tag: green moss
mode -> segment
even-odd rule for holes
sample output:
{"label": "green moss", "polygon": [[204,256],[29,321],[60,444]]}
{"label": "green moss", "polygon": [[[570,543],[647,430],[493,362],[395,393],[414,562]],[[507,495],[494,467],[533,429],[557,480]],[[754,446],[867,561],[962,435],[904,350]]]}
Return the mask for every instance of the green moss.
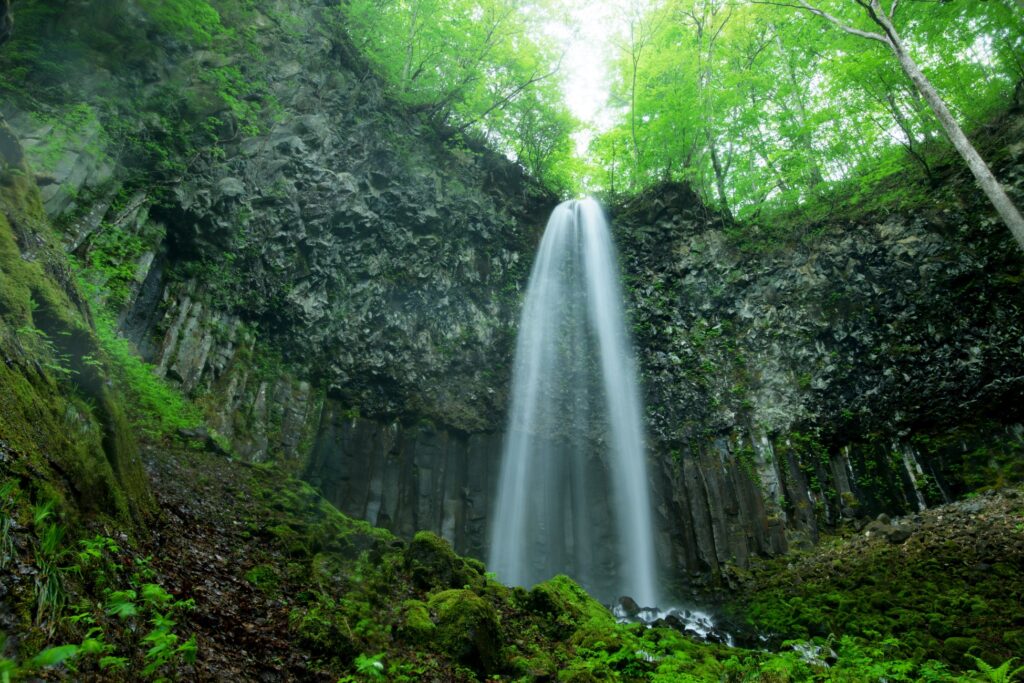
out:
{"label": "green moss", "polygon": [[227,29],[222,25],[220,13],[205,0],[138,0],[141,6],[152,20],[166,32],[180,39],[201,46],[209,46],[216,37],[227,34]]}
{"label": "green moss", "polygon": [[455,554],[448,542],[431,532],[422,531],[417,533],[405,552],[405,563],[417,585],[425,589],[460,588],[466,585],[482,589],[484,582],[483,576],[473,568],[462,558]]}
{"label": "green moss", "polygon": [[243,575],[245,579],[260,591],[269,595],[276,593],[280,583],[280,578],[274,568],[267,565],[263,564],[254,566]]}
{"label": "green moss", "polygon": [[500,665],[500,646],[498,638],[498,616],[492,605],[471,591],[462,589],[454,589],[435,594],[429,599],[428,607],[436,616],[435,644],[456,661],[483,672],[495,671]]}
{"label": "green moss", "polygon": [[427,604],[418,600],[406,600],[402,604],[403,623],[399,632],[409,641],[415,644],[427,642],[432,638],[435,630],[435,625],[430,617]]}
{"label": "green moss", "polygon": [[847,543],[837,542],[821,552],[827,561],[815,554],[798,563],[792,557],[755,566],[755,573],[765,584],[742,606],[742,613],[759,632],[772,634],[779,639],[846,639],[854,647],[876,647],[888,643],[886,652],[872,656],[921,661],[932,660],[955,667],[971,667],[973,661],[964,655],[976,655],[994,664],[1005,660],[1020,650],[1012,632],[1024,612],[1016,607],[1016,596],[1024,594],[1021,573],[1012,571],[1010,565],[1019,561],[1019,553],[1014,543],[1013,514],[989,514],[983,531],[967,543],[921,529],[903,545],[892,545],[880,539],[851,551]]}
{"label": "green moss", "polygon": [[310,554],[310,547],[307,538],[289,525],[287,524],[278,524],[265,529],[276,541],[288,556],[296,557]]}
{"label": "green moss", "polygon": [[[24,349],[16,364],[14,357],[0,367],[2,402],[0,425],[23,452],[37,456],[41,474],[50,471],[50,462],[59,467],[65,483],[61,486],[83,510],[101,511],[125,517],[139,516],[151,509],[153,504],[139,458],[137,447],[121,401],[107,379],[110,361],[100,348],[88,321],[88,310],[70,279],[57,280],[56,274],[68,273],[62,250],[58,248],[40,202],[38,190],[23,166],[2,171],[0,186],[0,335],[30,336],[31,342],[9,347]],[[17,238],[32,240],[35,252],[33,260],[22,259]]]}
{"label": "green moss", "polygon": [[343,617],[328,605],[316,605],[305,609],[300,608],[292,611],[289,616],[289,625],[297,642],[317,655],[331,659],[350,659],[358,653],[351,630]]}
{"label": "green moss", "polygon": [[586,593],[577,583],[567,576],[559,575],[534,587],[529,593],[527,603],[532,610],[560,619],[576,627],[589,626],[599,629],[613,627],[615,623],[613,615],[603,606]]}

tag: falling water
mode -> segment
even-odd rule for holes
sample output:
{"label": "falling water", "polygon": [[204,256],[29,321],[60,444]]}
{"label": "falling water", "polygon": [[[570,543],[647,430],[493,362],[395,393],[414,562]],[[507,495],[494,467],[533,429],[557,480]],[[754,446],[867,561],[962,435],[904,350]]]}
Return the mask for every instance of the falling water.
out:
{"label": "falling water", "polygon": [[597,596],[608,599],[627,593],[646,605],[656,604],[656,585],[641,406],[632,347],[626,333],[619,273],[607,223],[599,205],[591,199],[561,203],[549,219],[529,282],[517,344],[510,412],[488,563],[502,581],[526,587],[560,573],[569,574]]}

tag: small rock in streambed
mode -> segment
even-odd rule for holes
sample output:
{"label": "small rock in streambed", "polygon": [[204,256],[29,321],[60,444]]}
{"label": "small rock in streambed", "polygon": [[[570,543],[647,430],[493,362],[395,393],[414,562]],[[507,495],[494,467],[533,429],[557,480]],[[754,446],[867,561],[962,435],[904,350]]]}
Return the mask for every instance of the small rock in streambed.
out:
{"label": "small rock in streambed", "polygon": [[613,613],[620,617],[633,618],[639,614],[641,608],[637,602],[632,598],[628,596],[622,596],[618,598],[616,606],[613,610]]}

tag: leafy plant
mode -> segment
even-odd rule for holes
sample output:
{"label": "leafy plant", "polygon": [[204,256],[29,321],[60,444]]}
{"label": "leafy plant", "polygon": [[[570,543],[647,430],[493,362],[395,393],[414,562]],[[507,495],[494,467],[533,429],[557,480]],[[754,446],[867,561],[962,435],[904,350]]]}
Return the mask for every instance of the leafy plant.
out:
{"label": "leafy plant", "polygon": [[370,656],[361,654],[355,659],[356,671],[372,680],[385,680],[385,668],[383,662],[384,654],[379,654]]}
{"label": "leafy plant", "polygon": [[70,566],[62,566],[68,552],[62,543],[66,532],[66,526],[50,520],[54,513],[54,501],[48,500],[33,507],[33,524],[36,536],[36,546],[35,561],[37,572],[35,576],[36,609],[35,622],[42,625],[44,619],[49,618],[49,631],[53,631],[66,603],[67,596],[64,587],[64,573],[75,568]]}
{"label": "leafy plant", "polygon": [[1024,675],[1024,665],[1015,669],[1010,669],[1017,658],[1012,658],[1007,660],[997,667],[992,666],[979,657],[970,656],[975,661],[978,672],[982,675],[981,679],[990,683],[1010,683],[1022,675]]}

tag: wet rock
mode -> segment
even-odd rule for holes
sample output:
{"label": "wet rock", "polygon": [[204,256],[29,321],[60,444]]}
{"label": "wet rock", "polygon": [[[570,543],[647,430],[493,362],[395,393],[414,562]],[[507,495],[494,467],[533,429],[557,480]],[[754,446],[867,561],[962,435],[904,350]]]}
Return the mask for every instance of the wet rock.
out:
{"label": "wet rock", "polygon": [[635,617],[640,613],[641,607],[634,599],[628,596],[622,596],[617,599],[616,608],[616,614],[624,617],[631,618]]}
{"label": "wet rock", "polygon": [[22,148],[15,135],[0,117],[0,158],[7,164],[13,166],[19,165],[22,161],[24,157]]}
{"label": "wet rock", "polygon": [[885,538],[891,543],[896,544],[900,544],[905,542],[913,535],[913,531],[909,528],[904,526],[891,527],[885,534]]}
{"label": "wet rock", "polygon": [[199,443],[207,451],[220,455],[230,455],[230,451],[226,446],[223,440],[218,438],[214,435],[204,426],[200,426],[189,428],[180,428],[177,435],[184,440]]}

